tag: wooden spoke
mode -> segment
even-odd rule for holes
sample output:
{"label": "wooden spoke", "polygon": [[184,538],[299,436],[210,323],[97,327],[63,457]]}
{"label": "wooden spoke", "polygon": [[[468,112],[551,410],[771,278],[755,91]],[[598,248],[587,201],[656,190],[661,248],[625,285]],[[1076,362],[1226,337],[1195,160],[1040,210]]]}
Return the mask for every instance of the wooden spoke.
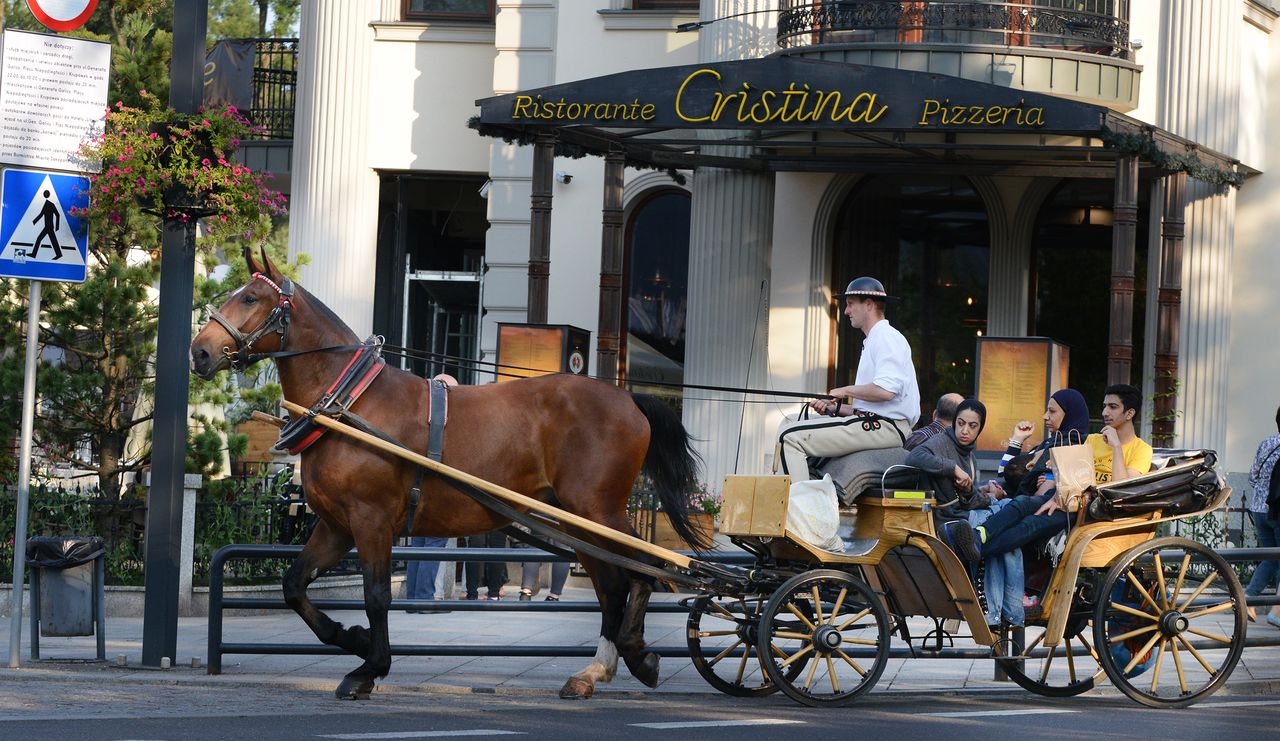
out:
{"label": "wooden spoke", "polygon": [[866,676],[866,671],[855,661],[839,648],[834,651],[838,655],[856,671],[858,672],[860,676]]}
{"label": "wooden spoke", "polygon": [[1077,637],[1078,639],[1086,648],[1095,661],[1100,661],[1097,653],[1084,636],[1083,634]]}
{"label": "wooden spoke", "polygon": [[819,626],[826,622],[823,613],[821,599],[818,586],[814,585],[811,590],[816,618],[816,622]]}
{"label": "wooden spoke", "polygon": [[736,675],[736,684],[742,684],[747,664],[752,650],[752,646],[748,645],[742,656]]}
{"label": "wooden spoke", "polygon": [[780,649],[771,643],[770,642],[769,647],[773,653],[784,660],[788,658],[785,652]]}
{"label": "wooden spoke", "polygon": [[1127,664],[1121,673],[1127,675],[1137,664],[1141,663],[1141,657],[1147,653],[1161,637],[1161,634],[1157,633],[1139,650],[1134,653],[1128,665]]}
{"label": "wooden spoke", "polygon": [[842,632],[850,627],[854,623],[871,613],[871,608],[867,608],[849,618],[842,624],[836,628],[837,630]]}
{"label": "wooden spoke", "polygon": [[1177,644],[1169,640],[1173,660],[1176,669],[1180,687],[1182,693],[1187,694],[1189,693],[1182,664],[1178,651]]}
{"label": "wooden spoke", "polygon": [[814,649],[811,643],[784,660],[780,665],[782,667],[788,666]]}
{"label": "wooden spoke", "polygon": [[877,646],[879,645],[879,641],[875,639],[851,638],[842,637],[842,642],[856,645]]}
{"label": "wooden spoke", "polygon": [[1214,570],[1200,585],[1177,609],[1184,611],[1218,576],[1218,572]]}
{"label": "wooden spoke", "polygon": [[1157,630],[1158,626],[1154,625],[1150,625],[1145,627],[1130,631],[1110,638],[1110,642],[1113,644],[1119,643],[1125,640]]}
{"label": "wooden spoke", "polygon": [[1191,559],[1190,553],[1185,553],[1174,588],[1172,601],[1176,602],[1177,595],[1180,593],[1183,583],[1185,575],[1189,566]]}
{"label": "wooden spoke", "polygon": [[1156,604],[1154,600],[1140,581],[1134,574],[1131,569],[1125,569],[1130,580],[1130,584],[1141,594],[1145,602],[1151,605],[1157,614],[1161,613],[1163,610]]}
{"label": "wooden spoke", "polygon": [[789,611],[803,622],[810,630],[815,631],[817,626],[798,610],[792,603],[788,603],[786,607]]}
{"label": "wooden spoke", "polygon": [[1023,649],[1023,656],[1029,656],[1034,649],[1042,642],[1046,634],[1042,632],[1032,643]]}
{"label": "wooden spoke", "polygon": [[1045,660],[1041,671],[1040,684],[1046,684],[1051,665],[1055,656],[1055,650],[1051,648]]}
{"label": "wooden spoke", "polygon": [[830,656],[830,654],[824,658],[828,667],[829,677],[831,681],[833,691],[836,695],[840,693],[840,688],[834,665]]}
{"label": "wooden spoke", "polygon": [[1110,604],[1111,608],[1139,617],[1141,617],[1154,622],[1158,622],[1159,616],[1137,610],[1124,604],[1112,601]]}
{"label": "wooden spoke", "polygon": [[811,640],[813,637],[813,633],[805,634],[786,631],[774,631],[774,636],[778,638],[782,638],[800,640]]}
{"label": "wooden spoke", "polygon": [[1070,638],[1065,638],[1066,656],[1071,684],[1077,683],[1077,677],[1075,669],[1073,653]]}
{"label": "wooden spoke", "polygon": [[721,637],[735,635],[737,634],[737,630],[721,630],[719,631],[699,631],[697,635],[701,638],[710,637]]}
{"label": "wooden spoke", "polygon": [[847,595],[848,591],[848,587],[842,587],[834,606],[828,618],[828,622],[833,625]]}
{"label": "wooden spoke", "polygon": [[735,622],[737,622],[738,617],[723,607],[723,606],[716,602],[712,601],[710,605],[713,611],[718,613],[728,620]]}
{"label": "wooden spoke", "polygon": [[722,659],[728,656],[734,649],[743,644],[742,640],[738,639],[731,645],[713,658],[707,661],[708,666],[713,666],[719,662]]}
{"label": "wooden spoke", "polygon": [[1177,640],[1182,643],[1185,649],[1193,655],[1193,656],[1211,677],[1216,674],[1215,670],[1206,662],[1198,650],[1187,641],[1182,635],[1178,635]]}
{"label": "wooden spoke", "polygon": [[1207,615],[1222,612],[1235,607],[1235,602],[1230,600],[1211,607],[1206,608],[1190,613],[1185,613],[1183,616],[1189,620]]}
{"label": "wooden spoke", "polygon": [[816,674],[816,670],[819,662],[815,661],[811,661],[809,670],[806,677],[803,687],[805,690],[809,690]]}
{"label": "wooden spoke", "polygon": [[1162,560],[1158,550],[1154,555],[1154,561],[1155,573],[1159,581],[1159,591],[1158,595],[1161,608],[1165,610],[1169,609],[1165,587],[1165,579]]}
{"label": "wooden spoke", "polygon": [[1232,639],[1226,636],[1216,634],[1194,628],[1188,628],[1188,632],[1226,644],[1230,645],[1232,643]]}
{"label": "wooden spoke", "polygon": [[1151,694],[1155,694],[1157,691],[1161,667],[1164,655],[1168,641],[1163,641],[1159,645],[1150,688]]}

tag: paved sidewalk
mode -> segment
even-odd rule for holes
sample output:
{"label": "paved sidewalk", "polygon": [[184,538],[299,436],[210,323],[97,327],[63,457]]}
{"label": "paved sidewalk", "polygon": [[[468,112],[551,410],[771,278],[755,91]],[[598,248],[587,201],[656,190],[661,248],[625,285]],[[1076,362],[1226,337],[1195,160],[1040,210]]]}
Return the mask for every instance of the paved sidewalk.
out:
{"label": "paved sidewalk", "polygon": [[[191,667],[193,656],[207,664],[207,618],[184,618],[179,621],[178,649],[173,668],[167,671],[141,668],[142,618],[107,618],[107,664],[95,662],[95,638],[42,638],[42,661],[29,661],[29,637],[24,632],[23,669],[0,669],[0,681],[92,677],[91,681],[231,685],[258,684],[329,692],[360,661],[353,656],[226,654],[221,675]],[[394,610],[390,615],[391,643],[405,645],[573,645],[595,647],[600,617],[596,613],[456,611],[442,614],[410,614]],[[382,686],[387,689],[439,692],[491,692],[505,694],[554,694],[569,676],[585,666],[589,658],[404,657],[398,656]],[[877,692],[968,692],[1019,691],[1015,685],[993,680],[994,664],[989,660],[891,659],[876,687]],[[224,625],[224,642],[269,642],[321,646],[292,611],[266,615],[228,616]],[[1280,647],[1247,647],[1225,690],[1234,694],[1280,693]],[[646,688],[620,667],[618,678],[598,690],[604,693],[714,693],[686,658],[663,658],[661,683],[657,689]],[[649,614],[646,635],[651,646],[684,646],[685,614]],[[348,625],[365,623],[361,612],[334,612],[334,618]],[[1275,639],[1280,632],[1265,624],[1249,624],[1250,633]],[[593,600],[589,589],[566,589],[565,600]],[[0,646],[8,646],[9,619],[0,620]],[[117,656],[127,657],[127,668],[116,667]],[[674,595],[655,595],[655,601],[674,600]]]}

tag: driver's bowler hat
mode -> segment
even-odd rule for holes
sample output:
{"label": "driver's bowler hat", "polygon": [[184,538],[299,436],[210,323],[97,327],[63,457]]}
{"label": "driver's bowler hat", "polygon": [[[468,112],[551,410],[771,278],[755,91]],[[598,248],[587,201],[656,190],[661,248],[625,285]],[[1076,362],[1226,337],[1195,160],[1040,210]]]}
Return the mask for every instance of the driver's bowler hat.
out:
{"label": "driver's bowler hat", "polygon": [[882,283],[878,280],[869,276],[857,277],[849,283],[844,293],[835,294],[832,298],[839,300],[849,297],[866,298],[884,301],[897,299],[888,295]]}

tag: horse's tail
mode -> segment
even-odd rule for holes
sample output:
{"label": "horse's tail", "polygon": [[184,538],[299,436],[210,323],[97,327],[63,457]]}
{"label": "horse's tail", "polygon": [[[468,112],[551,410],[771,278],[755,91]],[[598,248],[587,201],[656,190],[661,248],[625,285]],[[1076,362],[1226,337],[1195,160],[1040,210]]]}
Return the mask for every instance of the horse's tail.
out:
{"label": "horse's tail", "polygon": [[697,487],[701,458],[693,448],[689,434],[673,409],[653,395],[632,393],[634,402],[647,419],[650,427],[650,440],[644,463],[643,471],[653,480],[663,510],[667,515],[675,532],[696,550],[706,550],[712,546],[712,533],[694,526],[688,516],[691,504],[691,495]]}

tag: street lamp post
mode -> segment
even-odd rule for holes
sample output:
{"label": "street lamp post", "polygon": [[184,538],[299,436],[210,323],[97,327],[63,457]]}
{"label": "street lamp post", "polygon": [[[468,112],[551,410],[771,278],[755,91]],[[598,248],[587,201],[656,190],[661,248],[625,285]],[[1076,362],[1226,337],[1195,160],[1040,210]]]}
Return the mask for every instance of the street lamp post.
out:
{"label": "street lamp post", "polygon": [[[147,508],[144,625],[142,664],[158,668],[166,656],[176,662],[182,504],[188,420],[189,365],[195,261],[195,221],[165,220],[162,240],[161,267],[151,482]],[[170,104],[178,113],[195,113],[202,102],[208,8],[208,0],[175,0],[172,50]]]}

